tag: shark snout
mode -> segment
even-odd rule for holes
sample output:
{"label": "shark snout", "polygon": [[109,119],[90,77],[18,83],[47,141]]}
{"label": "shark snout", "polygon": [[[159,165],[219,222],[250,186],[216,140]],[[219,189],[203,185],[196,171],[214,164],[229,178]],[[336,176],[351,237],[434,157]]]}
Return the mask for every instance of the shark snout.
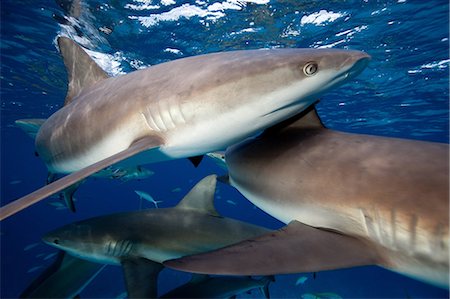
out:
{"label": "shark snout", "polygon": [[352,53],[343,63],[340,68],[344,69],[348,69],[345,72],[345,76],[348,77],[353,77],[357,75],[363,71],[368,64],[371,58],[372,57],[368,54],[364,52],[360,51],[352,51]]}
{"label": "shark snout", "polygon": [[60,239],[56,236],[52,234],[47,234],[42,237],[42,241],[47,244],[53,246],[58,245],[60,243]]}

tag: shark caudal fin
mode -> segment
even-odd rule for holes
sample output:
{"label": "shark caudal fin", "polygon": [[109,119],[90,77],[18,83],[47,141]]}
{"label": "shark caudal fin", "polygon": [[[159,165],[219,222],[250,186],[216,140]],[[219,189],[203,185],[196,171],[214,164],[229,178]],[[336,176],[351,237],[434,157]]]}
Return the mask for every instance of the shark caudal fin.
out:
{"label": "shark caudal fin", "polygon": [[80,46],[70,39],[66,37],[60,36],[57,41],[68,75],[68,90],[64,105],[68,104],[85,88],[91,86],[97,82],[109,77],[107,73],[99,66],[96,63]]}
{"label": "shark caudal fin", "polygon": [[129,148],[107,158],[95,163],[76,172],[70,174],[43,187],[0,208],[0,221],[22,210],[35,203],[67,188],[100,170],[117,163],[139,153],[149,149],[156,148],[164,144],[164,142],[162,138],[156,135],[147,136],[131,144]]}
{"label": "shark caudal fin", "polygon": [[277,231],[210,252],[188,256],[163,262],[166,267],[189,272],[196,273],[227,275],[270,275],[329,270],[365,265],[384,264],[384,260],[380,256],[378,252],[371,244],[357,238],[308,226],[293,220],[289,225]]}

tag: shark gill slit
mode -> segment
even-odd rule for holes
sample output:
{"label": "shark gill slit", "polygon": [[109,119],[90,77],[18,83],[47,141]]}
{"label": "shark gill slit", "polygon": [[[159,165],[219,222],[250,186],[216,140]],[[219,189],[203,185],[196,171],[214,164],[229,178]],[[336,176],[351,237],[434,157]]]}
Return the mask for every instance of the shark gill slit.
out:
{"label": "shark gill slit", "polygon": [[391,232],[392,236],[391,241],[392,244],[391,244],[394,249],[398,248],[397,247],[397,243],[396,224],[396,220],[397,214],[396,216],[396,211],[393,207],[393,209],[391,209]]}
{"label": "shark gill slit", "polygon": [[417,234],[418,218],[416,214],[414,214],[411,216],[410,229],[410,248],[411,252],[415,252],[416,250],[416,240]]}
{"label": "shark gill slit", "polygon": [[433,233],[434,238],[433,242],[429,243],[430,248],[430,252],[437,252],[437,253],[446,255],[448,251],[448,245],[446,245],[444,241],[449,232],[445,232],[443,228],[444,227],[439,224],[437,224],[434,230],[434,235]]}
{"label": "shark gill slit", "polygon": [[160,103],[161,108],[161,112],[162,118],[166,128],[166,130],[174,129],[176,126],[176,125],[173,118],[171,114],[170,106],[171,106],[169,102],[163,102],[165,103]]}
{"label": "shark gill slit", "polygon": [[169,118],[170,123],[171,121],[171,127],[172,129],[176,128],[176,127],[179,123],[176,116],[177,112],[175,111],[174,111],[173,107],[178,105],[174,105],[170,103],[169,104],[167,111]]}
{"label": "shark gill slit", "polygon": [[155,131],[154,126],[151,125],[149,121],[145,114],[142,111],[140,114],[142,117],[145,123],[150,130]]}
{"label": "shark gill slit", "polygon": [[[151,108],[152,107],[147,107],[147,113],[148,117],[146,117],[147,121],[150,125],[151,128],[155,131],[159,132],[161,131],[155,120],[155,117],[153,116],[153,112]],[[145,117],[145,114],[144,115]]]}
{"label": "shark gill slit", "polygon": [[162,104],[161,102],[165,102],[163,101],[158,101],[157,103],[156,101],[157,113],[157,120],[161,121],[160,122],[160,128],[163,132],[167,131],[167,127],[164,121],[163,109]]}

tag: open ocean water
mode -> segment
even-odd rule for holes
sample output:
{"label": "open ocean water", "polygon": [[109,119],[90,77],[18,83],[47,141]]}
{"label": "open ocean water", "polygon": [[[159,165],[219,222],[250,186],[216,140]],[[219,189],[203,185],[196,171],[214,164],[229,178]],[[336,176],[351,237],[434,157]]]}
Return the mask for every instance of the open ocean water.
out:
{"label": "open ocean water", "polygon": [[[141,0],[81,1],[82,13],[78,16],[70,15],[65,1],[43,0],[1,0],[1,201],[3,205],[44,185],[47,174],[46,167],[34,154],[34,141],[13,124],[19,118],[46,118],[63,106],[67,81],[65,68],[55,45],[57,35],[69,36],[91,51],[91,55],[112,75],[126,73],[142,67],[189,56],[225,50],[286,47],[342,48],[364,50],[373,57],[366,70],[354,80],[324,95],[318,107],[320,116],[328,127],[344,131],[449,143],[449,2],[445,0],[348,1],[294,0],[203,0],[191,1],[169,0]],[[39,241],[44,233],[71,222],[99,215],[139,209],[139,199],[134,190],[144,190],[161,202],[160,207],[174,206],[198,180],[211,173],[223,174],[224,170],[209,159],[204,159],[199,168],[194,168],[187,159],[144,166],[155,173],[145,180],[124,182],[104,179],[89,179],[76,194],[77,214],[59,207],[55,198],[47,199],[1,222],[1,298],[16,297],[53,260],[56,250]],[[316,273],[316,277],[311,273],[276,276],[276,282],[270,285],[272,298],[310,298],[304,294],[331,293],[328,298],[448,298],[450,292],[374,266]],[[231,187],[219,183],[215,201],[219,211],[223,215],[278,229],[282,224],[255,208]],[[80,294],[81,298],[115,298],[123,296],[124,288],[121,268],[108,265],[91,284]],[[163,293],[189,279],[189,274],[164,269],[159,279],[159,292]],[[241,294],[237,297],[261,297],[261,293],[255,289],[251,294]],[[304,283],[296,284],[297,279],[303,276]]]}

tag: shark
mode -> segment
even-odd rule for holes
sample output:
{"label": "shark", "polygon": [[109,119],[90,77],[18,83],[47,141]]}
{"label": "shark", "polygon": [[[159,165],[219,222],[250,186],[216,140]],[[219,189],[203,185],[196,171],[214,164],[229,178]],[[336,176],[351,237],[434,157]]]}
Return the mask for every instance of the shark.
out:
{"label": "shark", "polygon": [[191,281],[174,289],[159,297],[160,298],[234,298],[239,294],[250,291],[256,288],[260,289],[266,299],[270,299],[269,286],[270,282],[274,281],[274,277],[270,276],[257,279],[249,277],[214,276],[202,275],[196,274],[198,275],[193,275]]}
{"label": "shark", "polygon": [[267,233],[268,229],[229,218],[224,218],[215,210],[213,201],[216,183],[216,175],[210,175],[201,180],[175,207],[126,212],[96,217],[67,225],[46,234],[42,239],[45,243],[64,251],[77,258],[104,264],[122,265],[127,287],[128,295],[135,298],[156,296],[156,277],[163,267],[162,262],[187,255],[216,249]]}
{"label": "shark", "polygon": [[90,284],[95,277],[103,270],[106,265],[102,264],[94,263],[73,257],[67,254],[63,251],[59,251],[55,261],[40,275],[22,292],[19,298],[75,298],[86,286]]}
{"label": "shark", "polygon": [[255,205],[287,225],[276,232],[208,253],[190,256],[165,263],[168,267],[197,273],[240,275],[266,275],[286,273],[311,272],[364,265],[378,265],[404,275],[448,289],[449,273],[449,144],[341,132],[329,129],[323,125],[314,107],[310,107],[300,118],[292,119],[276,130],[252,140],[229,148],[226,153],[226,160],[229,171],[229,182]]}
{"label": "shark", "polygon": [[283,49],[245,50],[213,53],[178,59],[115,77],[109,77],[80,46],[68,38],[60,36],[57,40],[68,74],[68,90],[64,106],[53,114],[41,125],[36,137],[35,145],[36,151],[51,173],[59,173],[68,175],[0,208],[0,221],[19,211],[80,181],[92,174],[113,164],[138,165],[180,158],[194,158],[235,144],[303,111],[315,101],[319,95],[353,78],[363,70],[368,63],[370,56],[362,51],[331,49]]}

